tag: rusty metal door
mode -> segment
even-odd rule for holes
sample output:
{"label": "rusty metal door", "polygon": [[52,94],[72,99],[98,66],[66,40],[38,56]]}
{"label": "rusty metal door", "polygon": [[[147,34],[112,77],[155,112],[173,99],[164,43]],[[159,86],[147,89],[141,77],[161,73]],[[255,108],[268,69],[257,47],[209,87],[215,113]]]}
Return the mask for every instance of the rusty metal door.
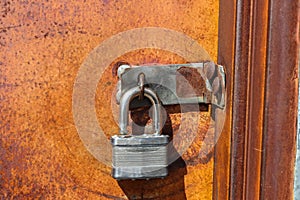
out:
{"label": "rusty metal door", "polygon": [[[185,1],[181,0],[149,1],[84,1],[31,1],[27,0],[21,1],[1,0],[0,33],[0,109],[1,113],[0,168],[0,199],[181,199],[292,199],[293,179],[293,170],[295,151],[297,101],[299,30],[299,1],[291,0],[243,0],[225,1],[203,0]],[[199,158],[199,147],[203,139],[203,133],[208,130],[208,114],[203,113],[198,121],[191,115],[189,120],[199,123],[199,130],[194,145],[170,168],[170,176],[163,180],[137,181],[116,181],[111,178],[109,167],[101,163],[90,154],[80,139],[73,119],[72,106],[73,85],[81,65],[92,50],[107,39],[123,31],[145,27],[159,27],[179,31],[196,40],[207,52],[211,59],[226,67],[227,79],[227,105],[225,126],[214,150]],[[112,92],[117,81],[111,74],[114,61],[104,72],[96,88],[95,107],[98,121],[108,138],[119,131],[113,115]],[[148,63],[184,63],[185,59],[171,52],[152,49],[139,49],[122,55],[117,59],[139,64]],[[166,129],[169,133],[177,129],[180,123],[178,108],[171,108],[168,112],[172,114]],[[196,130],[185,130],[188,134]],[[135,117],[144,114],[137,112]]]}
{"label": "rusty metal door", "polygon": [[[199,119],[194,117],[192,112],[189,121],[199,123],[199,131],[186,129],[184,134],[197,133],[194,146],[170,168],[170,176],[163,180],[135,181],[126,181],[118,182],[110,176],[110,167],[100,162],[90,154],[78,135],[72,112],[72,98],[76,78],[81,66],[92,50],[108,39],[122,32],[138,28],[157,27],[178,31],[194,39],[205,49],[210,59],[217,60],[219,2],[212,0],[199,0],[191,1],[175,0],[133,1],[83,0],[47,1],[20,1],[2,0],[1,4],[0,29],[1,66],[0,71],[1,126],[0,155],[0,197],[6,199],[58,199],[211,199],[213,187],[213,152],[207,152],[207,156],[199,158],[199,148],[202,141],[203,134],[207,129],[208,114],[203,113]],[[164,50],[150,49],[138,49],[121,55],[112,62],[104,71],[95,92],[95,108],[97,119],[108,140],[110,136],[116,134],[118,130],[111,101],[117,80],[111,72],[115,62],[122,59],[135,64],[154,63],[186,63],[185,58]],[[181,114],[173,107],[166,131],[172,132],[178,130]],[[122,44],[113,44],[116,46],[121,48]],[[200,56],[199,60],[209,58]],[[99,60],[93,60],[96,66]],[[93,88],[84,88],[89,92]]]}

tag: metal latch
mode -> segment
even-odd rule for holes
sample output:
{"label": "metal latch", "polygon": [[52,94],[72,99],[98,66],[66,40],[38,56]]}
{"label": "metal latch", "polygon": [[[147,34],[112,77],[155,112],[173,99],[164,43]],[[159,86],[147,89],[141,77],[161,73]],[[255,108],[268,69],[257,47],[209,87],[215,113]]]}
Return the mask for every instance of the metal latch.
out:
{"label": "metal latch", "polygon": [[[213,62],[201,62],[197,63],[180,64],[158,65],[150,65],[138,66],[126,64],[120,65],[117,72],[119,79],[117,87],[117,93],[116,97],[118,104],[122,95],[131,88],[136,86],[139,81],[139,77],[142,73],[144,76],[144,87],[150,88],[152,90],[156,93],[162,105],[189,104],[199,103],[212,104],[224,110],[225,104],[225,74],[223,66],[217,65]],[[141,101],[134,101],[131,103],[130,108],[140,107]],[[152,103],[146,101],[146,105],[150,106]],[[203,83],[204,87],[201,87],[201,80]],[[144,105],[145,101],[143,101]]]}
{"label": "metal latch", "polygon": [[[119,78],[116,97],[120,110],[119,123],[120,129],[120,133],[111,137],[112,150],[112,176],[117,179],[139,179],[162,178],[168,175],[168,152],[169,136],[160,133],[162,129],[161,116],[161,106],[181,104],[212,104],[222,109],[225,109],[225,75],[223,67],[212,62],[202,62],[200,63],[176,64],[164,65],[136,66],[122,63],[118,68],[117,73]],[[129,110],[145,106],[153,106],[153,134],[135,133],[129,134],[127,130]]]}

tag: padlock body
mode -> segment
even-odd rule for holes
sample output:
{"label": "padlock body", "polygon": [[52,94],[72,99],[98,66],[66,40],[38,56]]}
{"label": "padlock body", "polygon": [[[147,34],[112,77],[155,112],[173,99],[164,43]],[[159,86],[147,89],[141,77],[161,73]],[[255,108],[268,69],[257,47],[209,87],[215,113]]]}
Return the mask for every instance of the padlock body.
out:
{"label": "padlock body", "polygon": [[168,167],[167,149],[167,145],[170,138],[166,135],[149,135],[145,134],[143,135],[116,135],[111,138],[112,148],[112,176],[116,179],[120,180],[125,179],[140,179],[161,178],[167,176],[168,172],[167,165]]}

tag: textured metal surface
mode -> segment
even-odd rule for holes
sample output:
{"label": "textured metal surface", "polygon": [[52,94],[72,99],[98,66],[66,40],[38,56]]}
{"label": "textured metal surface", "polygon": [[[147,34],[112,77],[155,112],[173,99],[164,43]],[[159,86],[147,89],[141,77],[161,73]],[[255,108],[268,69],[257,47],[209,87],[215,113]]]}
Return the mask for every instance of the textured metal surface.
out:
{"label": "textured metal surface", "polygon": [[120,181],[121,180],[132,179],[130,180],[142,179],[146,179],[147,181],[151,179],[164,178],[168,175],[168,170],[166,166],[162,165],[157,165],[159,166],[145,166],[133,167],[135,166],[127,167],[119,167],[121,168],[115,167],[113,168],[112,175],[114,178]]}
{"label": "textured metal surface", "polygon": [[[232,101],[234,74],[235,38],[236,32],[235,33],[236,23],[236,0],[230,1],[222,0],[220,1],[219,30],[219,40],[218,59],[218,63],[226,67],[226,83],[227,93],[226,118],[224,128],[216,145],[214,149],[214,163],[215,161],[214,170],[213,199],[218,200],[224,200],[229,198],[230,179],[231,143],[232,115]],[[220,125],[218,123],[220,119],[216,119],[216,126],[218,129]],[[218,109],[217,112],[221,112]]]}
{"label": "textured metal surface", "polygon": [[236,29],[235,48],[234,73],[233,98],[232,123],[231,156],[230,195],[230,199],[241,200],[245,198],[244,185],[246,180],[245,176],[246,160],[244,156],[246,153],[246,147],[245,145],[247,136],[248,122],[247,111],[248,113],[248,94],[249,82],[250,61],[249,59],[251,48],[248,41],[251,41],[251,0],[237,0],[236,7]]}
{"label": "textured metal surface", "polygon": [[[297,98],[298,68],[299,28],[299,1],[258,1],[238,0],[229,5],[227,1],[220,1],[220,30],[224,30],[220,36],[219,63],[228,67],[227,76],[231,75],[233,85],[232,98],[232,129],[227,132],[226,136],[215,149],[215,178],[214,199],[292,199],[293,170],[295,153],[295,133]],[[220,153],[229,152],[229,147],[226,143],[231,142],[230,173],[217,167],[221,165],[228,169],[229,158]],[[222,43],[228,39],[232,45],[227,46]],[[224,183],[230,181],[229,192]],[[230,62],[234,57],[234,65]],[[227,85],[230,92],[230,84]]]}
{"label": "textured metal surface", "polygon": [[260,175],[262,148],[263,126],[264,110],[263,110],[265,94],[265,75],[266,63],[265,58],[267,55],[266,48],[267,42],[266,42],[268,26],[268,1],[237,1],[237,18],[235,68],[235,87],[233,99],[233,125],[232,142],[231,195],[231,199],[258,199],[260,194]]}
{"label": "textured metal surface", "polygon": [[299,24],[299,10],[300,2],[291,0],[270,0],[269,21],[268,23],[269,29],[267,48],[266,88],[265,101],[265,111],[264,115],[265,121],[264,126],[263,151],[261,185],[261,199],[293,199],[293,193],[294,167],[296,144],[296,137],[298,85],[299,76],[298,78]]}
{"label": "textured metal surface", "polygon": [[112,176],[117,179],[143,179],[164,177],[168,175],[167,171],[168,161],[167,150],[168,136],[142,135],[143,136],[120,137],[113,137],[112,139],[113,151]]}
{"label": "textured metal surface", "polygon": [[[124,1],[72,0],[48,1],[44,0],[36,1],[18,1],[6,0],[0,2],[1,7],[0,30],[0,85],[1,134],[0,145],[0,197],[6,199],[153,199],[210,199],[212,191],[212,175],[213,159],[209,156],[199,159],[199,150],[202,144],[208,127],[209,113],[202,112],[200,119],[194,118],[195,114],[190,112],[188,121],[199,123],[199,131],[188,127],[185,134],[196,133],[197,137],[193,145],[180,161],[170,169],[168,178],[161,180],[116,182],[110,175],[110,169],[96,160],[86,149],[78,136],[72,117],[72,100],[73,84],[80,66],[87,55],[98,45],[106,39],[117,33],[139,27],[164,27],[179,31],[197,40],[213,59],[217,59],[218,37],[218,1],[210,0],[185,1],[181,0],[162,0],[148,1],[142,0]],[[119,131],[111,110],[112,93],[117,81],[111,75],[112,66],[108,66],[97,88],[96,109],[99,123],[107,135],[107,139]],[[153,49],[143,49],[126,54],[120,58],[136,64],[142,64],[154,62],[165,63],[183,63],[188,61],[172,53]],[[176,114],[175,109],[171,108],[169,127],[165,126],[165,133],[173,131],[175,136],[180,124],[180,114]],[[184,145],[185,139],[181,138],[180,145]]]}
{"label": "textured metal surface", "polygon": [[155,137],[152,136],[154,135],[148,134],[145,134],[141,135],[115,135],[111,137],[111,142],[113,146],[125,146],[144,145],[153,145],[168,144],[168,137],[165,135],[155,135]]}
{"label": "textured metal surface", "polygon": [[[294,196],[295,200],[300,200],[300,81],[298,84],[298,114],[297,131],[297,149],[296,154],[295,171],[294,190]],[[298,63],[298,69],[299,71],[300,65],[300,63]],[[299,72],[298,71],[298,76],[299,76]]]}

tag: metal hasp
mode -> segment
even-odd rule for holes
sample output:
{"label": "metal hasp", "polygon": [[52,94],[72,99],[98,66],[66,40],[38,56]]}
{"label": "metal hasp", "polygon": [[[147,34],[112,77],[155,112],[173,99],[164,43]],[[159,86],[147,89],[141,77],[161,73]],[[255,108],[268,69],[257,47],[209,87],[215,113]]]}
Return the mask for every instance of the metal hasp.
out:
{"label": "metal hasp", "polygon": [[[197,104],[201,103],[208,104],[212,104],[222,109],[225,109],[225,75],[223,67],[212,62],[203,62],[201,63],[196,63],[169,65],[143,66],[133,66],[126,64],[120,65],[117,72],[119,78],[116,97],[120,110],[119,123],[120,129],[120,133],[111,137],[112,151],[112,176],[116,179],[140,179],[161,178],[168,175],[168,153],[169,136],[161,134],[162,127],[161,116],[161,106],[184,104]],[[153,134],[134,133],[128,134],[127,125],[128,127],[128,115],[130,109],[142,107],[148,105],[153,107]],[[192,73],[188,72],[190,70],[199,75],[202,79],[193,84],[188,80]],[[200,82],[202,80],[202,89]],[[195,93],[194,89],[198,90]]]}
{"label": "metal hasp", "polygon": [[[122,65],[118,68],[118,76],[119,78],[116,98],[118,103],[120,102],[120,98],[129,90],[137,85],[138,78],[141,73],[145,75],[145,79],[144,81],[145,87],[152,89],[157,95],[163,106],[164,105],[189,104],[199,103],[212,104],[224,110],[225,104],[225,74],[223,66],[210,62],[201,62],[199,63],[177,64],[144,66]],[[182,88],[191,90],[195,89],[182,76],[179,71],[184,68],[198,72],[205,84],[205,89],[200,93],[195,91],[193,97],[183,97],[178,90],[178,88]],[[134,103],[130,105],[130,108],[140,107],[139,101],[134,101]],[[151,105],[149,101],[147,105]]]}

